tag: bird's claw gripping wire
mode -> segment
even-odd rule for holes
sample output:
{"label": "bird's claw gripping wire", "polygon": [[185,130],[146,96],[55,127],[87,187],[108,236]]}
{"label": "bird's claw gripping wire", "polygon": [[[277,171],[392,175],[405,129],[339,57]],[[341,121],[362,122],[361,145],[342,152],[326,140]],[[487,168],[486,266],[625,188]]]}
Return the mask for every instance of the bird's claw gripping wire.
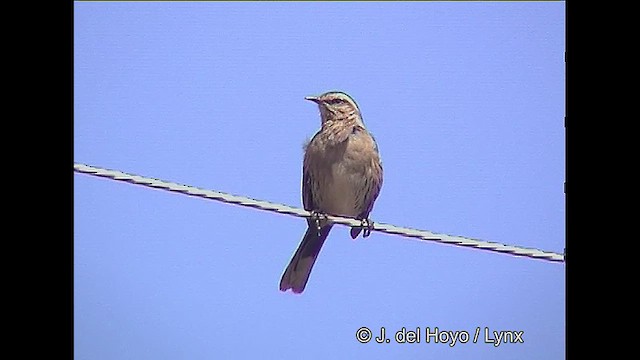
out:
{"label": "bird's claw gripping wire", "polygon": [[322,225],[323,221],[325,224],[328,219],[326,214],[313,210],[310,211],[311,215],[309,218],[313,220],[317,231],[317,235],[320,236],[321,232]]}
{"label": "bird's claw gripping wire", "polygon": [[367,218],[361,220],[361,226],[363,229],[363,238],[365,238],[369,236],[371,232],[374,228],[374,224],[373,221],[372,221]]}

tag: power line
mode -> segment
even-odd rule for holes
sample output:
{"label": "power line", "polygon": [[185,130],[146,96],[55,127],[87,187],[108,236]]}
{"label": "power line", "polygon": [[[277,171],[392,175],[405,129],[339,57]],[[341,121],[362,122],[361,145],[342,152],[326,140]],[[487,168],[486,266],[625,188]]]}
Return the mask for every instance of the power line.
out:
{"label": "power line", "polygon": [[[122,181],[144,186],[175,192],[197,197],[205,198],[267,211],[307,218],[311,216],[310,212],[300,208],[291,207],[286,205],[268,202],[211,190],[207,190],[185,185],[165,181],[87,165],[75,163],[74,168],[75,172]],[[430,241],[502,253],[511,255],[527,257],[555,262],[564,262],[565,258],[563,254],[535,249],[508,245],[492,242],[478,240],[459,236],[435,233],[428,231],[400,227],[382,223],[374,222],[371,230],[398,235],[423,241]],[[328,219],[335,223],[351,226],[361,226],[363,221],[351,218],[329,215]]]}

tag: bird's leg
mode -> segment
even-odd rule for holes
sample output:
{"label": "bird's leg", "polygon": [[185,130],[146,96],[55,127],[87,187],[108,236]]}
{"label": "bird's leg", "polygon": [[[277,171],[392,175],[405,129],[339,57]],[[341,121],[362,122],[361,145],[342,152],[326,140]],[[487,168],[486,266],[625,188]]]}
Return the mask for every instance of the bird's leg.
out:
{"label": "bird's leg", "polygon": [[367,218],[361,220],[361,226],[363,229],[363,238],[365,238],[369,236],[374,227],[373,222]]}
{"label": "bird's leg", "polygon": [[314,221],[316,228],[318,237],[319,236],[320,236],[322,225],[322,223],[327,221],[327,216],[323,213],[319,212],[315,210],[311,210],[310,212],[311,214],[310,218]]}

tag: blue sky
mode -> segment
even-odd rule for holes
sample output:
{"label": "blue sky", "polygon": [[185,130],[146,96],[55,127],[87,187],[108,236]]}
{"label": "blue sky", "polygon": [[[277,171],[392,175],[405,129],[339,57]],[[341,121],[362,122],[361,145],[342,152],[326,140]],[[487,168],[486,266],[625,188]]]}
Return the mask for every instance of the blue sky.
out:
{"label": "blue sky", "polygon": [[[557,252],[564,251],[564,91],[565,7],[564,2],[262,3],[83,2],[74,4],[74,158],[77,162],[300,207],[302,144],[319,129],[318,107],[303,98],[330,90],[345,90],[358,102],[366,125],[376,138],[383,159],[384,185],[370,217],[375,221]],[[346,227],[336,226],[327,240],[302,296],[278,291],[279,278],[307,228],[304,220],[78,174],[74,176],[74,355],[79,359],[337,358],[562,359],[565,351],[565,265],[403,238],[375,232],[367,239],[351,240]],[[524,343],[493,345],[481,341],[450,345],[425,342],[425,328],[474,333],[477,328],[493,331],[522,331]],[[358,343],[355,331],[366,326],[377,336],[384,326],[389,337],[402,328],[422,328],[421,344]]]}

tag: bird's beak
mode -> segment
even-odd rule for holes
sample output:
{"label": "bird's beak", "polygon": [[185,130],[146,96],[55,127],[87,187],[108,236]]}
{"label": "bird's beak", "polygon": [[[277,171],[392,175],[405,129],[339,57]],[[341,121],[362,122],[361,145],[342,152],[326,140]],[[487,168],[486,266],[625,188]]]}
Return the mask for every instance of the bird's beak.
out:
{"label": "bird's beak", "polygon": [[316,103],[319,103],[320,99],[319,101],[318,97],[314,96],[308,96],[304,98],[307,100],[312,101]]}

